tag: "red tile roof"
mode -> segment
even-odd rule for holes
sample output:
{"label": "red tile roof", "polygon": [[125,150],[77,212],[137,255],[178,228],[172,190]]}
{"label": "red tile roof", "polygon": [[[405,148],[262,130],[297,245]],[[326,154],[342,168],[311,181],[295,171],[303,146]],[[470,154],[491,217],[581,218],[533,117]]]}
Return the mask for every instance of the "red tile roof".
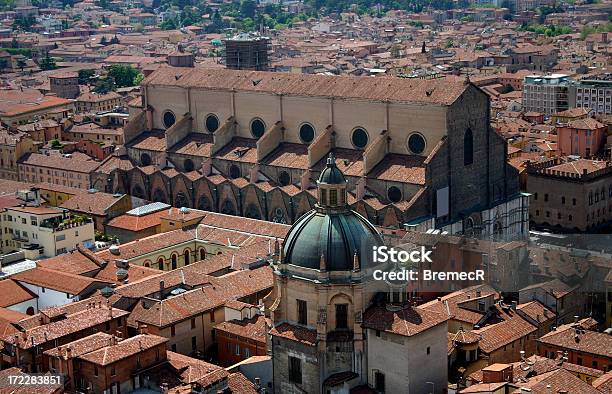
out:
{"label": "red tile roof", "polygon": [[77,357],[108,346],[113,337],[112,335],[103,332],[99,332],[89,336],[73,341],[61,346],[55,347],[44,352],[44,354],[53,357],[63,357],[67,356],[67,349],[70,349],[71,358]]}
{"label": "red tile roof", "polygon": [[529,335],[537,331],[537,328],[518,315],[501,322],[487,326],[481,329],[471,331],[481,336],[479,343],[479,346],[482,351],[486,353],[490,353],[499,349],[511,343]]}
{"label": "red tile roof", "polygon": [[107,366],[134,355],[162,344],[168,342],[167,338],[159,336],[147,334],[142,334],[120,341],[115,344],[81,355],[79,358],[88,362],[103,366]]}
{"label": "red tile roof", "polygon": [[164,211],[153,212],[153,213],[141,216],[135,216],[126,214],[116,217],[109,221],[105,226],[110,227],[118,228],[135,232],[142,231],[142,230],[161,225],[161,216],[164,215]]}
{"label": "red tile roof", "polygon": [[576,327],[573,323],[557,327],[557,329],[546,334],[537,340],[540,343],[557,347],[564,349],[582,352],[605,357],[612,358],[612,335],[583,329],[580,326]]}
{"label": "red tile roof", "polygon": [[109,283],[82,276],[40,267],[37,267],[30,270],[21,272],[11,277],[17,281],[27,283],[41,287],[47,288],[74,295],[80,294],[95,284]]}
{"label": "red tile roof", "polygon": [[224,371],[222,367],[197,359],[173,352],[167,350],[167,361],[181,374],[181,380],[186,383],[191,383],[202,379],[214,372]]}
{"label": "red tile roof", "polygon": [[162,67],[144,79],[143,86],[170,86],[258,92],[272,92],[278,94],[301,96],[350,98],[398,102],[432,103],[450,105],[470,86],[460,81],[456,82],[388,77],[368,78],[345,76],[333,76],[266,72],[202,68],[182,69],[167,67]]}
{"label": "red tile roof", "polygon": [[27,288],[21,285],[14,280],[9,278],[10,279],[0,280],[0,295],[2,295],[0,298],[0,308],[8,307],[27,301],[38,298],[37,295],[28,290]]}
{"label": "red tile roof", "polygon": [[401,309],[390,306],[384,307],[371,307],[363,314],[363,327],[404,336],[413,336],[421,333],[440,324],[445,323],[448,319],[447,314],[443,314],[425,309],[415,308],[409,305],[403,305]]}
{"label": "red tile roof", "polygon": [[257,342],[266,343],[266,335],[271,325],[271,321],[260,314],[250,319],[236,320],[232,320],[220,323],[215,326],[215,330],[246,338],[247,338]]}
{"label": "red tile roof", "polygon": [[433,300],[419,306],[419,308],[446,314],[450,312],[451,319],[476,324],[484,316],[485,312],[478,312],[461,307],[460,304],[466,301],[478,298],[478,292],[480,292],[480,297],[486,297],[492,294],[495,299],[499,298],[499,294],[494,289],[487,285],[477,285],[451,293],[440,298],[440,300]]}
{"label": "red tile roof", "polygon": [[28,316],[23,313],[4,308],[0,308],[0,338],[17,333],[18,331],[16,327],[11,324],[16,323]]}
{"label": "red tile roof", "polygon": [[[540,394],[557,393],[563,390],[569,393],[592,394],[601,394],[603,393],[593,387],[570,372],[564,369],[559,369],[530,378],[526,383],[519,383],[518,386],[522,388],[529,388],[531,394]],[[518,389],[513,393],[520,393],[525,392]]]}
{"label": "red tile roof", "polygon": [[20,348],[25,349],[76,333],[83,331],[119,317],[127,316],[130,312],[112,308],[112,318],[107,307],[102,308],[94,308],[88,309],[72,314],[61,320],[38,326],[28,329],[23,333],[17,337],[13,336],[6,336],[2,340],[13,344],[17,342]]}
{"label": "red tile roof", "polygon": [[286,322],[272,328],[270,332],[271,335],[280,337],[305,344],[311,346],[316,345],[317,341],[317,334],[316,330],[306,328],[301,326],[291,324]]}

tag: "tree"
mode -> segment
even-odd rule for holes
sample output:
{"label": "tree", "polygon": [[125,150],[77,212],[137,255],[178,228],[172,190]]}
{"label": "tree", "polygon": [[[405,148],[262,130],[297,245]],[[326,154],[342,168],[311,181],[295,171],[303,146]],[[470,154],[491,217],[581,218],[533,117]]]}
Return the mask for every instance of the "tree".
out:
{"label": "tree", "polygon": [[6,59],[2,58],[1,60],[0,58],[0,70],[4,69],[8,67],[8,61]]}
{"label": "tree", "polygon": [[159,27],[163,30],[173,30],[177,29],[178,25],[176,19],[174,18],[170,18],[166,19],[161,23]]}
{"label": "tree", "polygon": [[426,53],[426,46],[425,41],[423,41],[421,51],[421,53]]}
{"label": "tree", "polygon": [[63,148],[63,144],[57,139],[53,139],[51,142],[51,148],[54,149],[61,149]]}
{"label": "tree", "polygon": [[119,37],[118,39],[117,35],[113,35],[115,36],[110,40],[110,44],[119,44],[120,42]]}
{"label": "tree", "polygon": [[137,69],[128,65],[111,65],[108,71],[108,77],[113,79],[116,87],[125,87],[134,86],[137,77],[140,73]]}
{"label": "tree", "polygon": [[140,85],[143,80],[144,80],[144,74],[140,73],[135,77],[134,81],[134,85]]}
{"label": "tree", "polygon": [[256,6],[256,2],[253,0],[242,0],[240,4],[240,13],[242,17],[254,19],[255,17]]}
{"label": "tree", "polygon": [[108,78],[101,79],[97,81],[95,86],[93,90],[95,93],[104,94],[109,93],[109,92],[114,90],[115,88],[115,84],[113,79],[106,77]]}
{"label": "tree", "polygon": [[47,52],[46,56],[40,61],[39,65],[40,69],[45,71],[48,70],[52,70],[57,68],[57,66],[55,60],[51,57],[50,56],[48,52]]}
{"label": "tree", "polygon": [[20,59],[17,59],[17,67],[23,72],[24,69],[27,65],[26,60],[22,58],[18,58]]}
{"label": "tree", "polygon": [[19,17],[14,20],[13,24],[13,28],[16,30],[21,29],[26,31],[30,31],[32,27],[36,22],[36,20],[34,16],[30,15],[30,16]]}
{"label": "tree", "polygon": [[78,83],[81,85],[89,85],[92,81],[95,75],[95,71],[92,69],[83,69],[78,71]]}
{"label": "tree", "polygon": [[103,37],[101,38],[99,43],[104,46],[107,46],[109,44],[108,41],[105,36],[101,36]]}

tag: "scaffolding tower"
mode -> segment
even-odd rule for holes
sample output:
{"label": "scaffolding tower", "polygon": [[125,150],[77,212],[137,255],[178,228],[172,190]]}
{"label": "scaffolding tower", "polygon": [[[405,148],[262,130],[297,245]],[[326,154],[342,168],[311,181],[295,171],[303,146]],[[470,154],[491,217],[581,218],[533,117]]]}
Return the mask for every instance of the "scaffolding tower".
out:
{"label": "scaffolding tower", "polygon": [[271,50],[271,43],[270,38],[254,34],[241,34],[225,40],[225,55],[226,67],[230,69],[268,71],[270,68],[269,54]]}

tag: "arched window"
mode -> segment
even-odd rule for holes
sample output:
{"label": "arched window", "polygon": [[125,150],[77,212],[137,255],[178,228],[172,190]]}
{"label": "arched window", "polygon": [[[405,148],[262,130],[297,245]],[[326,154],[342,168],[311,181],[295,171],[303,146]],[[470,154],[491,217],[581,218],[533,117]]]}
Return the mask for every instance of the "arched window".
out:
{"label": "arched window", "polygon": [[261,137],[265,132],[265,124],[261,119],[255,118],[251,123],[250,130],[251,128],[251,133],[253,137],[257,139]]}
{"label": "arched window", "polygon": [[159,271],[164,269],[164,261],[163,257],[160,257],[157,262],[158,266]]}
{"label": "arched window", "polygon": [[180,207],[189,207],[190,205],[186,195],[182,192],[178,192],[175,199],[175,206]]}
{"label": "arched window", "polygon": [[161,189],[157,188],[154,192],[153,194],[153,198],[152,198],[154,202],[165,202],[166,200],[165,194]]}
{"label": "arched window", "polygon": [[465,133],[464,138],[464,165],[469,165],[473,163],[473,135],[472,130],[468,128]]}
{"label": "arched window", "polygon": [[245,213],[245,217],[255,219],[261,219],[260,211],[259,210],[255,204],[249,204],[246,209]]}
{"label": "arched window", "polygon": [[190,252],[188,249],[184,251],[184,265],[186,265],[190,264]]}
{"label": "arched window", "polygon": [[210,210],[211,205],[207,197],[203,196],[201,196],[198,201],[198,209],[203,210]]}
{"label": "arched window", "polygon": [[175,114],[168,110],[169,111],[164,112],[163,117],[163,121],[165,128],[169,128],[173,126],[176,120]]}
{"label": "arched window", "polygon": [[177,256],[178,255],[174,254],[171,257],[171,266],[173,270],[177,268]]}
{"label": "arched window", "polygon": [[194,170],[195,166],[194,167],[194,162],[190,159],[186,159],[183,164],[185,172],[190,172]]}
{"label": "arched window", "polygon": [[365,129],[361,128],[355,128],[352,134],[351,140],[354,146],[359,149],[365,148],[368,142],[368,135]]}
{"label": "arched window", "polygon": [[149,154],[147,153],[142,153],[140,157],[140,162],[142,166],[147,166],[151,164],[151,158]]}
{"label": "arched window", "polygon": [[204,260],[206,257],[206,252],[205,248],[201,248],[199,251],[200,256],[200,260]]}
{"label": "arched window", "polygon": [[278,223],[286,224],[287,222],[283,210],[279,207],[277,207],[274,211],[274,216],[273,214],[272,220],[273,222]]}
{"label": "arched window", "polygon": [[284,171],[281,171],[279,174],[279,183],[281,186],[285,186],[290,184],[291,182],[291,178],[288,172]]}
{"label": "arched window", "polygon": [[236,213],[233,203],[228,199],[226,199],[222,205],[221,213],[226,214],[233,215],[237,214]]}
{"label": "arched window", "polygon": [[150,267],[150,262],[149,261],[145,261],[144,263],[144,267]]}
{"label": "arched window", "polygon": [[31,306],[27,308],[26,313],[26,314],[30,316],[34,315],[34,311],[35,312],[33,307]]}
{"label": "arched window", "polygon": [[425,149],[426,145],[426,141],[422,134],[417,132],[413,132],[409,137],[407,142],[408,148],[411,153],[420,155]]}
{"label": "arched window", "polygon": [[307,123],[304,123],[300,128],[299,133],[301,141],[307,144],[311,143],[314,139],[315,133],[313,126]]}
{"label": "arched window", "polygon": [[132,196],[139,198],[143,198],[145,197],[143,189],[138,185],[135,185],[132,191]]}
{"label": "arched window", "polygon": [[389,200],[394,203],[396,203],[400,201],[402,197],[402,193],[400,189],[399,188],[395,186],[391,186],[387,191],[387,195]]}
{"label": "arched window", "polygon": [[236,165],[231,165],[229,169],[229,172],[230,178],[235,179],[241,177],[241,172],[240,167],[239,167]]}
{"label": "arched window", "polygon": [[219,121],[216,115],[212,114],[210,114],[206,117],[205,122],[205,126],[207,131],[211,133],[213,133],[218,129],[219,125]]}

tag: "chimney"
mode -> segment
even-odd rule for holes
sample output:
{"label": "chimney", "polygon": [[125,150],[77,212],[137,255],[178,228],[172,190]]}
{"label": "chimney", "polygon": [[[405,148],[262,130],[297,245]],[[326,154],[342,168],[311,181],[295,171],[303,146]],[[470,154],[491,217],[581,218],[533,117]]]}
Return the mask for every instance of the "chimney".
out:
{"label": "chimney", "polygon": [[512,301],[511,308],[514,311],[516,311],[517,307],[517,301]]}
{"label": "chimney", "polygon": [[164,298],[164,292],[165,282],[162,280],[161,279],[159,283],[160,285],[160,300],[163,300]]}
{"label": "chimney", "polygon": [[476,297],[480,297],[481,295],[482,294],[480,289],[478,290],[476,290]]}
{"label": "chimney", "polygon": [[145,324],[143,324],[139,326],[139,333],[143,335],[147,335],[148,333],[148,326]]}
{"label": "chimney", "polygon": [[66,359],[68,359],[72,358],[72,351],[71,347],[67,347],[66,350],[65,355]]}

